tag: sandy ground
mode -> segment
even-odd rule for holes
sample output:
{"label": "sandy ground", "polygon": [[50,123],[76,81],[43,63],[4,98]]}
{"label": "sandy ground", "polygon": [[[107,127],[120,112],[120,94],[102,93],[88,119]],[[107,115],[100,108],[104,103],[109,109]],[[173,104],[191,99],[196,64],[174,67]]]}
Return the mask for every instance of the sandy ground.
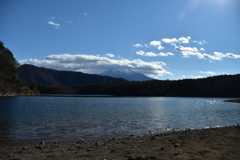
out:
{"label": "sandy ground", "polygon": [[129,160],[134,159],[139,160],[144,159],[169,160],[167,159],[190,160],[206,159],[217,160],[240,160],[240,125],[235,126],[216,128],[192,130],[177,131],[173,131],[165,133],[148,134],[141,136],[130,136],[116,139],[114,138],[86,141],[64,142],[53,142],[49,143],[41,142],[40,144],[24,145],[19,145],[1,144],[0,149],[0,160],[50,160],[54,159],[63,160],[69,160],[76,159],[83,160],[87,159],[94,160],[111,160],[124,159]]}

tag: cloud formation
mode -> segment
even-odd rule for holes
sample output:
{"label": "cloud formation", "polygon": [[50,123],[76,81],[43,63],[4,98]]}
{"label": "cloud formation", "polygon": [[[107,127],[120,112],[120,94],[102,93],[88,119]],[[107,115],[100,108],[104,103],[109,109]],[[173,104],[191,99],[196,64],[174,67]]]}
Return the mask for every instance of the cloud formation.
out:
{"label": "cloud formation", "polygon": [[189,43],[189,40],[192,38],[189,36],[185,37],[181,37],[177,39],[178,38],[164,38],[163,37],[162,42],[167,43],[181,43],[179,44],[184,43]]}
{"label": "cloud formation", "polygon": [[135,53],[142,56],[154,57],[159,56],[164,56],[175,55],[173,53],[169,52],[165,53],[161,52],[159,53],[149,52],[145,52],[141,50]]}
{"label": "cloud formation", "polygon": [[105,54],[109,57],[115,57],[115,55],[110,53]]}
{"label": "cloud formation", "polygon": [[161,42],[159,41],[151,41],[150,44],[150,46],[152,46],[156,47],[161,45]]}
{"label": "cloud formation", "polygon": [[200,71],[200,73],[205,74],[215,75],[217,73],[210,71]]}
{"label": "cloud formation", "polygon": [[149,76],[153,76],[172,75],[172,73],[168,71],[167,71],[162,67],[166,65],[164,62],[158,61],[146,62],[139,59],[130,60],[126,59],[116,60],[118,59],[110,59],[106,57],[103,57],[91,55],[75,55],[65,54],[62,54],[58,55],[50,55],[46,57],[46,60],[28,59],[19,61],[20,64],[30,64],[35,65],[41,67],[51,68],[61,70],[66,70],[83,71],[89,73],[99,73],[110,68],[123,69],[131,69],[139,72]]}
{"label": "cloud formation", "polygon": [[135,47],[143,47],[143,45],[138,43],[133,46]]}
{"label": "cloud formation", "polygon": [[195,41],[191,41],[200,45],[202,45],[206,43],[208,43],[204,40],[200,41],[194,40]]}
{"label": "cloud formation", "polygon": [[196,56],[200,59],[205,59],[218,60],[222,60],[224,58],[233,58],[235,59],[240,58],[240,55],[238,55],[231,53],[224,53],[226,54],[219,52],[214,52],[214,54],[212,55],[204,53],[199,52],[205,50],[202,48],[200,48],[200,51],[195,47],[191,47],[177,46],[175,44],[175,50],[181,52],[184,58],[189,58],[191,56]]}
{"label": "cloud formation", "polygon": [[59,29],[60,25],[59,23],[56,23],[52,21],[48,21],[48,24],[54,26],[54,28]]}

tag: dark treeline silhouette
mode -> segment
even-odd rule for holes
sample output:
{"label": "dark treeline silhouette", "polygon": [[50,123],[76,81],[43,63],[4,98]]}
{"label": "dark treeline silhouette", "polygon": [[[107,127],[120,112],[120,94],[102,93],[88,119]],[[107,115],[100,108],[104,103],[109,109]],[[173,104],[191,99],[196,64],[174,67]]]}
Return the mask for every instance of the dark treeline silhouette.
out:
{"label": "dark treeline silhouette", "polygon": [[28,84],[22,82],[17,76],[17,68],[20,66],[16,59],[14,57],[12,53],[9,49],[5,47],[3,42],[1,40],[0,42],[0,94],[3,95],[24,95],[28,94],[29,95],[36,94],[38,93],[37,89],[37,85],[36,83],[32,83]]}
{"label": "dark treeline silhouette", "polygon": [[188,97],[240,97],[240,74],[235,75],[222,75],[211,77],[204,78],[200,79],[194,79],[172,80],[159,80],[140,82],[121,82],[101,83],[82,85],[68,86],[64,86],[65,88],[61,86],[45,85],[38,85],[40,93],[65,93],[88,94],[109,94],[119,96],[165,96]]}

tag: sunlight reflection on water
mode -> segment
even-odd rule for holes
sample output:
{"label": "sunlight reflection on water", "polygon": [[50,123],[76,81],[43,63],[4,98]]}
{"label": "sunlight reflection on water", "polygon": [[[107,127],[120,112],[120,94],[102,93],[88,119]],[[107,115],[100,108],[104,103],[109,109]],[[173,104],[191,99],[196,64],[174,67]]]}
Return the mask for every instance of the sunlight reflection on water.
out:
{"label": "sunlight reflection on water", "polygon": [[178,129],[191,128],[201,128],[219,126],[234,125],[240,122],[240,109],[239,104],[229,103],[225,103],[223,98],[174,98],[152,97],[76,97],[9,97],[0,99],[0,141],[5,142],[15,142],[39,140],[62,140],[89,139],[105,137],[118,137],[132,134],[137,135],[148,133],[148,131],[160,131],[172,128]]}

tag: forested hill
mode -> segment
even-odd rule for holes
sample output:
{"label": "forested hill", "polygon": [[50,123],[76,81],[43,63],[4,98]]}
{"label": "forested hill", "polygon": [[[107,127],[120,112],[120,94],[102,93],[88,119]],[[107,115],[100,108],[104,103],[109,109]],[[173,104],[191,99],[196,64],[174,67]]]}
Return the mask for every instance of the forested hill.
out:
{"label": "forested hill", "polygon": [[17,77],[17,68],[19,65],[19,64],[14,57],[12,53],[9,49],[5,47],[3,42],[1,40],[0,42],[0,97],[3,96],[8,96],[27,95],[38,95],[39,93],[36,88],[37,86],[33,84],[26,84],[21,82]]}
{"label": "forested hill", "polygon": [[141,82],[135,82],[115,83],[111,83],[103,85],[95,84],[91,85],[87,85],[80,87],[78,93],[81,94],[112,94],[116,95],[137,96],[166,96],[189,97],[240,97],[240,74],[235,75],[223,75],[211,77],[200,79],[188,79],[172,81],[167,80],[163,81],[157,80],[153,81]]}
{"label": "forested hill", "polygon": [[114,78],[106,76],[103,76],[91,74],[81,73],[83,72],[63,71],[56,70],[40,67],[38,67],[31,65],[26,64],[21,66],[18,69],[18,77],[24,82],[28,83],[35,82],[38,84],[58,85],[62,85],[66,86],[68,85],[85,84],[92,83],[111,82],[122,82],[127,80],[120,78]]}
{"label": "forested hill", "polygon": [[188,97],[240,97],[240,74],[235,75],[223,75],[211,77],[200,79],[188,79],[171,81],[169,80],[165,80],[163,81],[159,80],[140,82],[120,82],[110,83],[92,84],[72,86],[66,87],[67,86],[39,85],[38,88],[41,93],[66,93],[89,94],[107,94],[119,96],[165,96]]}

